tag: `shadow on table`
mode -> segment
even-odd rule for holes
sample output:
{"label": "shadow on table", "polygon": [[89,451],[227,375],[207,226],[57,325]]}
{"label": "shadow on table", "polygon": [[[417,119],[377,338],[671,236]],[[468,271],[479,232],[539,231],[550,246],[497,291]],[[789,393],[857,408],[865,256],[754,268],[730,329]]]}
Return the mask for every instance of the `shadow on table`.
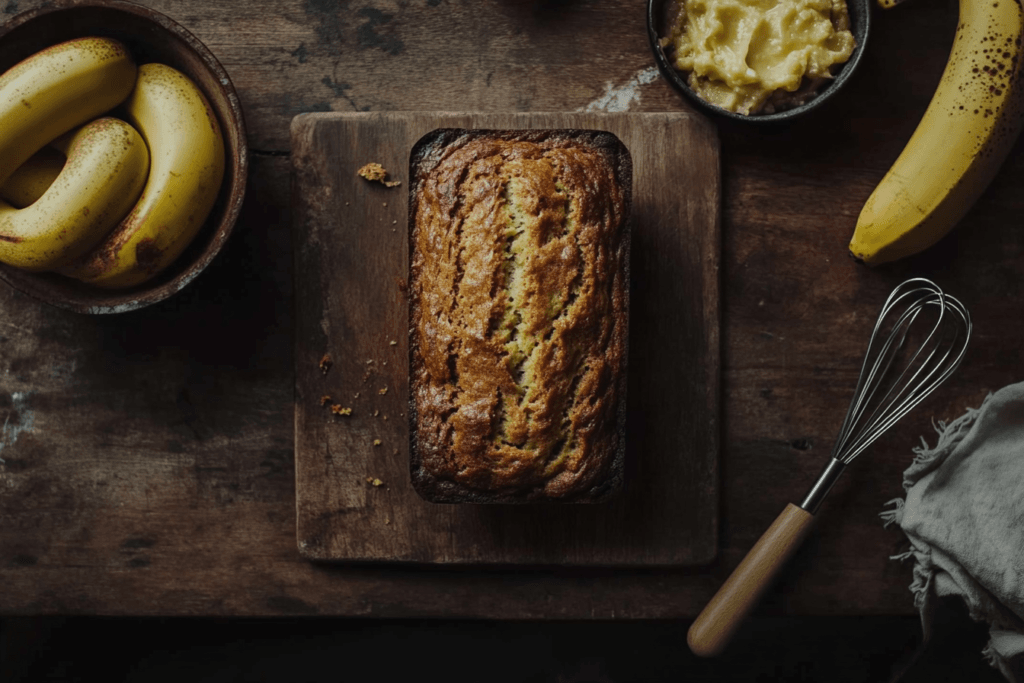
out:
{"label": "shadow on table", "polygon": [[984,628],[970,622],[962,611],[950,610],[929,647],[922,647],[917,617],[877,617],[753,618],[723,657],[713,660],[697,660],[685,646],[687,622],[522,622],[319,619],[129,619],[78,617],[17,617],[0,620],[0,682],[95,680],[158,683],[165,681],[402,681],[434,676],[448,682],[625,683],[635,681],[793,681],[934,683],[942,681],[1003,682],[1003,677],[984,662],[979,653],[987,637]]}

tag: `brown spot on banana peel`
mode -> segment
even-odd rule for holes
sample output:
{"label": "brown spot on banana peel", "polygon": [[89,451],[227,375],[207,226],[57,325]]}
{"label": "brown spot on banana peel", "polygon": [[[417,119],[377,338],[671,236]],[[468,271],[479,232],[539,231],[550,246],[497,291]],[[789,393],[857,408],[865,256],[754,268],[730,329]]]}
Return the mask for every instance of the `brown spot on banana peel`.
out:
{"label": "brown spot on banana peel", "polygon": [[140,207],[138,203],[132,210],[108,235],[95,249],[89,252],[58,272],[85,281],[98,277],[116,265],[118,255],[126,243],[130,240],[138,226],[144,221],[144,216],[140,215]]}
{"label": "brown spot on banana peel", "polygon": [[131,54],[126,45],[115,39],[100,37],[82,37],[69,40],[46,48],[35,53],[10,69],[6,74],[16,75],[19,70],[25,70],[35,68],[34,61],[38,58],[44,58],[48,56],[74,50],[76,51],[86,47],[88,52],[94,52],[99,60],[112,60],[126,57],[131,59]]}
{"label": "brown spot on banana peel", "polygon": [[[164,251],[158,245],[155,239],[150,237],[142,240],[136,245],[136,261],[139,268],[149,274],[155,274],[159,268]],[[161,226],[158,231],[165,231],[167,226]]]}

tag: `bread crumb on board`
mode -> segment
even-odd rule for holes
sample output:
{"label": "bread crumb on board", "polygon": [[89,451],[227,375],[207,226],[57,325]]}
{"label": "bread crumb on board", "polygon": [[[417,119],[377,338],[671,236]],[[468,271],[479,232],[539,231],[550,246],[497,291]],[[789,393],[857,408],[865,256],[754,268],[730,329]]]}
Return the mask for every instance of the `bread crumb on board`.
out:
{"label": "bread crumb on board", "polygon": [[352,407],[344,407],[336,403],[331,406],[331,410],[333,414],[346,416],[350,416],[352,413]]}
{"label": "bread crumb on board", "polygon": [[322,373],[327,374],[333,364],[333,362],[329,354],[324,354],[319,363],[319,367]]}
{"label": "bread crumb on board", "polygon": [[366,480],[367,483],[375,487],[379,487],[385,484],[381,479],[374,477],[367,477]]}
{"label": "bread crumb on board", "polygon": [[375,447],[379,447],[382,443],[383,442],[379,439],[374,439],[373,442],[373,446]]}
{"label": "bread crumb on board", "polygon": [[324,406],[332,402],[332,397],[326,394],[321,397],[320,402],[320,406]]}
{"label": "bread crumb on board", "polygon": [[395,187],[401,184],[400,181],[387,180],[388,173],[380,163],[372,162],[365,165],[358,170],[358,175],[371,182],[380,182],[387,187]]}

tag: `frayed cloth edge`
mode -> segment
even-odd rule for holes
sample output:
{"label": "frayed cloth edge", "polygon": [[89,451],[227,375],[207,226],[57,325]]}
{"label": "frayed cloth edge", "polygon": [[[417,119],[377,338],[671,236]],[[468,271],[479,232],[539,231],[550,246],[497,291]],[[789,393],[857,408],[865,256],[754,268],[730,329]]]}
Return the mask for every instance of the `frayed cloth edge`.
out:
{"label": "frayed cloth edge", "polygon": [[[978,408],[968,408],[964,414],[949,423],[933,420],[932,425],[938,436],[935,446],[930,448],[923,435],[919,447],[913,449],[914,459],[904,472],[903,488],[906,492],[922,477],[922,470],[938,459],[941,454],[950,452],[962,440],[976,420],[981,410],[991,397],[991,392]],[[909,589],[913,596],[913,602],[920,615],[925,639],[930,639],[931,625],[927,614],[930,610],[929,595],[934,575],[934,568],[928,551],[913,546],[910,550],[891,556],[889,560],[905,561],[913,558],[912,580]],[[883,526],[887,528],[893,524],[902,525],[905,509],[905,498],[897,497],[885,503],[886,510],[879,513]]]}
{"label": "frayed cloth edge", "polygon": [[993,668],[997,670],[1006,678],[1009,683],[1021,683],[1019,679],[1001,654],[997,652],[991,640],[982,650],[981,654],[984,660]]}
{"label": "frayed cloth edge", "polygon": [[921,469],[935,461],[940,455],[947,454],[953,450],[966,435],[969,430],[974,424],[981,411],[992,396],[991,392],[984,400],[979,408],[968,408],[964,414],[949,423],[933,420],[932,425],[938,436],[936,444],[931,448],[923,436],[921,438],[921,446],[912,449],[915,456],[911,464],[904,473],[902,487],[907,492],[922,476]]}
{"label": "frayed cloth edge", "polygon": [[[883,520],[883,527],[887,528],[894,523],[901,525],[902,523],[905,502],[903,498],[895,498],[885,503],[885,506],[893,506],[893,509],[881,511],[878,516]],[[890,559],[897,559],[896,556]]]}
{"label": "frayed cloth edge", "polygon": [[[939,455],[951,451],[964,437],[975,422],[980,412],[993,396],[989,392],[979,408],[968,408],[964,414],[949,423],[933,420],[932,425],[938,436],[935,446],[930,448],[923,435],[921,439],[921,446],[912,449],[914,456],[910,466],[904,472],[902,487],[907,492],[921,477],[920,469],[936,460]],[[893,509],[884,510],[878,514],[886,528],[894,523],[901,525],[905,498],[895,498],[885,503],[885,507],[893,505]]]}
{"label": "frayed cloth edge", "polygon": [[912,573],[912,579],[909,589],[913,596],[915,608],[922,612],[928,597],[934,575],[934,569],[930,555],[918,550],[913,550],[909,552],[915,560]]}

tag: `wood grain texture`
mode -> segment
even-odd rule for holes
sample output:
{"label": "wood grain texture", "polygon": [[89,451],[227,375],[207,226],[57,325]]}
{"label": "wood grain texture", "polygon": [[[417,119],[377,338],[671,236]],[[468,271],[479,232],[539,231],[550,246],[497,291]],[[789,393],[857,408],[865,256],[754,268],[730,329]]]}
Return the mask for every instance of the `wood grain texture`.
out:
{"label": "wood grain texture", "polygon": [[[644,5],[633,0],[373,0],[326,2],[307,0],[142,0],[182,24],[212,50],[231,76],[245,111],[251,156],[249,188],[235,234],[207,271],[181,293],[152,309],[122,316],[95,318],[57,311],[3,287],[0,296],[0,609],[3,614],[284,615],[537,619],[654,619],[695,617],[786,502],[802,497],[825,462],[850,400],[872,321],[891,287],[911,274],[929,276],[971,308],[975,339],[955,377],[849,467],[818,514],[815,529],[758,608],[761,615],[913,614],[910,565],[888,559],[906,548],[903,536],[877,519],[887,501],[902,495],[901,477],[922,437],[934,444],[933,420],[952,420],[1002,386],[1021,379],[1019,346],[1024,333],[1024,247],[1021,142],[959,228],[924,255],[872,271],[850,261],[845,250],[861,206],[906,143],[938,83],[957,25],[957,3],[908,2],[873,16],[872,35],[859,71],[836,100],[802,123],[770,130],[717,122],[722,162],[721,341],[721,497],[718,559],[710,566],[684,569],[491,569],[337,566],[307,561],[296,550],[294,447],[294,301],[290,203],[290,121],[300,112],[470,109],[496,112],[601,110],[690,111],[661,78],[640,82],[653,64],[645,36]],[[0,20],[41,5],[50,0],[0,2]]]}
{"label": "wood grain texture", "polygon": [[[310,114],[293,123],[296,266],[296,488],[299,550],[310,559],[467,564],[678,566],[710,563],[717,551],[719,403],[718,267],[720,246],[718,141],[712,126],[688,114],[446,114],[409,112],[359,115]],[[416,142],[437,128],[577,128],[607,130],[622,140],[633,158],[632,273],[627,445],[627,488],[619,498],[606,504],[509,506],[433,505],[419,498],[409,483],[408,374],[408,310],[405,289],[408,261],[409,154]],[[369,161],[381,162],[403,186],[391,188],[359,178],[356,170]],[[334,415],[333,404],[352,409],[350,415]],[[326,355],[333,363],[325,373],[319,363]]]}

